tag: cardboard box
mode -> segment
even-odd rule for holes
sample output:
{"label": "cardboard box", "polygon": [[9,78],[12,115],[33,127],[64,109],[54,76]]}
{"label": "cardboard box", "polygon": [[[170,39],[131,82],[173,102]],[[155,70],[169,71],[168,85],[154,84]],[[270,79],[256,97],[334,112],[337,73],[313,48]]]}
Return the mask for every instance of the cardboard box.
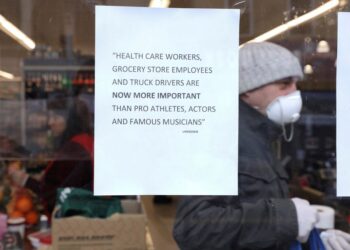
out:
{"label": "cardboard box", "polygon": [[52,230],[53,246],[55,250],[146,250],[145,237],[145,233],[146,219],[141,206],[136,200],[122,200],[123,214],[115,214],[110,217],[105,219],[89,218],[78,216],[57,219],[53,218],[52,223]]}

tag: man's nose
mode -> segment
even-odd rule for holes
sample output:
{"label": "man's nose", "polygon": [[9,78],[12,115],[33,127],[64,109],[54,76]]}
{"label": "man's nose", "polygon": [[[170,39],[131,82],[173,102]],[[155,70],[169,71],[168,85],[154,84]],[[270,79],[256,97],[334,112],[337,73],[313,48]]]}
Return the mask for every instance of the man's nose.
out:
{"label": "man's nose", "polygon": [[294,90],[293,91],[297,90],[297,86],[296,82],[292,82],[292,86],[290,87]]}
{"label": "man's nose", "polygon": [[287,89],[286,87],[287,93],[285,94],[289,94],[297,90],[297,86],[296,82],[292,81],[294,82],[289,83]]}

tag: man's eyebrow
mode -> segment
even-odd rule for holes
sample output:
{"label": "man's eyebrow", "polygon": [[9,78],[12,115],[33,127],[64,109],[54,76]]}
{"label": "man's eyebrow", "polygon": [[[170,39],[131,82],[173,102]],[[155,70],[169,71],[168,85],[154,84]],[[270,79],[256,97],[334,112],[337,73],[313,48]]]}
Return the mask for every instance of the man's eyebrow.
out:
{"label": "man's eyebrow", "polygon": [[275,83],[282,83],[286,84],[288,83],[297,82],[298,78],[294,77],[286,77],[288,78],[283,78],[274,82]]}

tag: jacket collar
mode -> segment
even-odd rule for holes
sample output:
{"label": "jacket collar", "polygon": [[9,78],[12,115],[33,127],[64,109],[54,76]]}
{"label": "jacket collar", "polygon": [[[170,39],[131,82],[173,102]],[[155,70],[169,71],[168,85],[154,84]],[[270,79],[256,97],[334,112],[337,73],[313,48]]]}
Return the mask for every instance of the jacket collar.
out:
{"label": "jacket collar", "polygon": [[259,112],[243,101],[239,99],[239,119],[240,127],[245,126],[249,128],[253,131],[255,131],[261,135],[265,135],[266,136],[268,140],[273,141],[279,138],[282,133],[282,129],[281,126],[275,123]]}

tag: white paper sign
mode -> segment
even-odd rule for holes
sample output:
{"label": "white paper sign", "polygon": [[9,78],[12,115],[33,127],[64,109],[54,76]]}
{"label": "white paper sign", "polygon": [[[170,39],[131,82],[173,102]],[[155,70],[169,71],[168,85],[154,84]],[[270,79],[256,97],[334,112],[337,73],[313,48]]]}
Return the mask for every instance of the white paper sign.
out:
{"label": "white paper sign", "polygon": [[349,131],[350,123],[350,103],[349,99],[350,95],[350,21],[350,13],[338,13],[338,30],[337,63],[337,77],[336,96],[337,122],[336,128],[337,166],[337,196],[350,196],[350,129]]}
{"label": "white paper sign", "polygon": [[189,9],[165,9],[134,7],[115,7],[97,6],[96,11],[96,60],[95,111],[95,156],[94,189],[95,195],[146,195],[150,194],[187,195],[237,195],[238,117],[238,64],[239,10]]}

